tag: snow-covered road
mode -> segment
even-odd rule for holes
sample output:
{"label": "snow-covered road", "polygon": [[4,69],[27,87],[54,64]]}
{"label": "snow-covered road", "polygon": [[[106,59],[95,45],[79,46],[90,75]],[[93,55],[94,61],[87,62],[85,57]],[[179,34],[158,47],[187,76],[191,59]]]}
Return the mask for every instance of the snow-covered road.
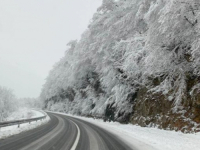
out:
{"label": "snow-covered road", "polygon": [[116,136],[97,126],[93,124],[80,119],[64,115],[52,113],[48,113],[51,119],[48,123],[42,126],[37,128],[15,136],[8,138],[4,140],[0,140],[0,150],[14,150],[18,149],[23,150],[138,150],[134,148],[136,147],[131,147],[121,140]]}
{"label": "snow-covered road", "polygon": [[[133,148],[133,147],[138,150],[186,150],[190,149],[195,150],[199,150],[199,147],[200,133],[192,134],[186,134],[179,132],[162,130],[155,128],[142,127],[130,124],[122,124],[115,122],[103,122],[103,120],[83,117],[73,116],[73,117],[83,120],[98,126],[110,132]],[[47,120],[40,122],[28,124],[24,124],[19,128],[16,126],[9,127],[3,128],[0,131],[0,138],[6,137],[15,134],[35,128],[50,120],[47,119]],[[38,117],[42,115],[41,113],[33,110],[34,117]],[[67,116],[71,116],[73,115],[68,115],[63,113],[59,113],[57,114],[62,114]]]}
{"label": "snow-covered road", "polygon": [[103,120],[83,117],[73,116],[74,117],[84,120],[99,126],[118,136],[130,145],[135,147],[139,150],[190,150],[188,149],[195,150],[200,150],[199,144],[200,138],[200,133],[192,134],[186,134],[179,132],[162,130],[155,128],[142,127],[130,124],[122,124],[115,122],[103,122]]}

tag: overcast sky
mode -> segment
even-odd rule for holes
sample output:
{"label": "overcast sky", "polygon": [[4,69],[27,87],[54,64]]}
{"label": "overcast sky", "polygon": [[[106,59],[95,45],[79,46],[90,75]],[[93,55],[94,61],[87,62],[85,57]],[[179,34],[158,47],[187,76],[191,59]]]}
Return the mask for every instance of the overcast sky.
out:
{"label": "overcast sky", "polygon": [[66,44],[71,40],[78,39],[87,27],[89,22],[96,10],[101,4],[101,0],[0,0],[0,86],[4,86],[13,89],[16,96],[20,98],[23,97],[38,97],[47,76],[54,63],[58,61],[63,56],[66,49]]}

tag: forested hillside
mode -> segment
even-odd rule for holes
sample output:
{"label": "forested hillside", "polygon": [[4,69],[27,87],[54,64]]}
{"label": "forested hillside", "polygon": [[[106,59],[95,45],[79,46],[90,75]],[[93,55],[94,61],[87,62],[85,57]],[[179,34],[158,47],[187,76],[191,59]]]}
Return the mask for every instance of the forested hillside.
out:
{"label": "forested hillside", "polygon": [[54,65],[47,78],[41,94],[41,99],[44,103],[44,108],[51,110],[62,111],[74,114],[104,118],[106,120],[113,120],[125,123],[129,122],[143,126],[156,126],[160,128],[175,130],[180,130],[184,132],[199,131],[200,123],[200,40],[200,4],[199,0],[103,0],[102,4],[94,15],[87,29],[83,34],[79,41],[75,40],[68,43],[68,48],[63,58]]}

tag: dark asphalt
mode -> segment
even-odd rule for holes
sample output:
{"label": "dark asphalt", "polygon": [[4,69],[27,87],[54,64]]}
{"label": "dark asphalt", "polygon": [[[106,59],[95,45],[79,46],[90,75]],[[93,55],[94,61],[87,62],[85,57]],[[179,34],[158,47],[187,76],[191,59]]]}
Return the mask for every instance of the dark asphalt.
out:
{"label": "dark asphalt", "polygon": [[118,137],[95,125],[85,121],[75,118],[63,115],[51,113],[48,113],[51,119],[48,123],[37,128],[29,131],[25,132],[19,134],[0,141],[0,150],[134,150],[131,148],[127,145]]}

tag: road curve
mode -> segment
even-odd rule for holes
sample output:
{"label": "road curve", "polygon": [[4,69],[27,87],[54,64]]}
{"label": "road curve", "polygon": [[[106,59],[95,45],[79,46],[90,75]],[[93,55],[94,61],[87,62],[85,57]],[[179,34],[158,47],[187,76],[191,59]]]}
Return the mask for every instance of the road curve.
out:
{"label": "road curve", "polygon": [[51,119],[48,123],[37,128],[8,138],[0,141],[0,150],[134,150],[127,145],[117,137],[103,129],[95,125],[85,121],[75,118],[59,114],[51,113],[47,113]]}

